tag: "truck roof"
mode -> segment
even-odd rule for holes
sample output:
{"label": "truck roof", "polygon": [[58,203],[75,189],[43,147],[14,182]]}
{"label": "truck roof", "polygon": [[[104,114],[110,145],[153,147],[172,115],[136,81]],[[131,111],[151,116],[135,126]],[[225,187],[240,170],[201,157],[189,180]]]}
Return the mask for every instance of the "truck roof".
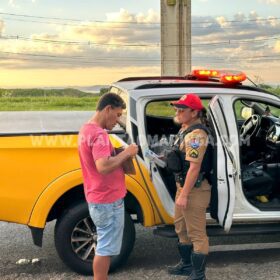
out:
{"label": "truck roof", "polygon": [[239,89],[250,90],[264,93],[273,94],[263,89],[256,86],[245,85],[241,84],[227,85],[215,79],[203,80],[198,80],[191,76],[183,77],[169,77],[171,76],[165,77],[156,76],[152,77],[133,77],[122,79],[112,85],[128,91],[134,90],[162,88],[180,88],[185,87],[189,88],[194,87],[201,87],[216,88]]}
{"label": "truck roof", "polygon": [[177,76],[151,76],[147,77],[130,77],[122,79],[115,83],[115,85],[117,85],[128,90],[138,89],[145,88],[152,88],[156,85],[160,86],[160,85],[164,86],[165,85],[176,85],[180,84],[199,83],[199,84],[204,83],[208,83],[206,84],[213,83],[217,84],[217,81],[197,81],[193,78]]}
{"label": "truck roof", "polygon": [[[115,87],[126,93],[135,100],[144,96],[149,98],[152,96],[162,96],[178,98],[178,96],[190,91],[197,94],[202,94],[212,96],[218,94],[230,94],[238,96],[244,94],[250,98],[250,96],[262,96],[262,98],[271,97],[279,101],[279,96],[259,87],[252,82],[253,85],[247,85],[250,83],[242,84],[243,83],[227,84],[223,83],[216,79],[200,80],[190,77],[160,77],[135,77],[123,79],[113,84],[111,89]],[[111,91],[115,93],[115,90]]]}

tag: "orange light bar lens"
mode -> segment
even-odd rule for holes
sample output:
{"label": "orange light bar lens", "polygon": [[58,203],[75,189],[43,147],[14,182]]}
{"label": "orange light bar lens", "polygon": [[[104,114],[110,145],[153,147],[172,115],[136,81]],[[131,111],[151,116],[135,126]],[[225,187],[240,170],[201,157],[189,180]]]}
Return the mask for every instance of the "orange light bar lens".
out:
{"label": "orange light bar lens", "polygon": [[245,80],[246,80],[246,75],[242,72],[231,71],[223,70],[220,71],[216,70],[198,69],[200,70],[193,70],[191,74],[199,79],[201,79],[218,78],[220,79],[220,82],[227,84],[235,84],[240,83]]}
{"label": "orange light bar lens", "polygon": [[216,70],[209,70],[204,69],[200,70],[194,70],[192,71],[192,75],[198,78],[204,78],[219,77],[219,72]]}
{"label": "orange light bar lens", "polygon": [[235,75],[227,74],[221,75],[220,80],[220,82],[227,84],[238,83],[240,83],[246,80],[246,75],[243,73],[241,72]]}

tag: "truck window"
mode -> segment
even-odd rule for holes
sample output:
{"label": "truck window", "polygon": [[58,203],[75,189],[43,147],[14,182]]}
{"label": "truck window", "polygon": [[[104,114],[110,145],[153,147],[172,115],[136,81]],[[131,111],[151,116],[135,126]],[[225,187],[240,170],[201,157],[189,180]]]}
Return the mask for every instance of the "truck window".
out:
{"label": "truck window", "polygon": [[[154,101],[149,103],[146,108],[146,115],[158,117],[171,117],[173,118],[175,114],[174,109],[170,104],[170,103],[175,100],[170,100],[166,101]],[[204,108],[207,108],[208,104],[210,99],[204,99],[202,100]]]}
{"label": "truck window", "polygon": [[[280,117],[280,113],[279,108],[276,107],[262,102],[254,101],[255,102],[250,101],[250,106],[253,110],[254,114],[265,115],[270,115],[278,118]],[[246,100],[242,101],[243,100],[237,100],[234,104],[234,108],[236,119],[239,121],[244,121],[244,118],[242,118],[241,113],[241,108],[245,106],[244,103],[246,104]]]}
{"label": "truck window", "polygon": [[[175,99],[170,100],[160,100],[152,101],[147,104],[145,112],[146,118],[145,116],[146,130],[147,136],[160,139],[164,136],[168,137],[166,138],[172,137],[177,134],[180,128],[181,127],[174,123],[173,119],[175,115],[174,107],[169,104]],[[203,105],[207,108],[210,99],[203,99]]]}
{"label": "truck window", "polygon": [[158,117],[174,117],[174,110],[172,106],[170,104],[171,101],[157,101],[153,102],[150,102],[147,106],[146,111],[146,115],[148,115]]}

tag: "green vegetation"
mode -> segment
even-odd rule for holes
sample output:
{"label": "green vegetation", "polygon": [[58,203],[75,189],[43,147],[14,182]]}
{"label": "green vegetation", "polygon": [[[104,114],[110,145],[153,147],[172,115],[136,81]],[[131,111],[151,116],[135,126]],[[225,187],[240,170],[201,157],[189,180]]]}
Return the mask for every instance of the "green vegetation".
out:
{"label": "green vegetation", "polygon": [[70,88],[65,88],[67,89],[0,89],[0,97],[91,97],[94,95],[91,93],[83,92],[79,90]]}
{"label": "green vegetation", "polygon": [[269,85],[263,84],[258,85],[263,89],[264,89],[272,93],[276,94],[280,96],[280,87],[279,85],[275,87],[273,87]]}
{"label": "green vegetation", "polygon": [[[64,89],[0,89],[0,111],[37,111],[60,110],[78,110],[82,111],[87,110],[94,110],[99,97],[108,91],[108,88],[101,88],[99,94],[94,94],[70,88]],[[170,116],[174,116],[174,110],[169,104],[169,102],[157,102],[149,104],[147,111],[148,113],[153,115]],[[274,87],[265,84],[261,84],[260,87],[280,96],[280,86]]]}
{"label": "green vegetation", "polygon": [[[147,114],[155,116],[163,116],[174,117],[175,113],[174,109],[171,105],[170,107],[170,101],[162,101],[158,102],[153,102],[149,103],[146,110],[147,112]],[[209,100],[203,100],[203,106],[206,107],[208,106]]]}
{"label": "green vegetation", "polygon": [[83,92],[79,90],[68,88],[70,89],[0,89],[0,111],[47,111],[56,110],[60,111],[67,110],[78,110],[82,111],[87,110],[94,110],[97,102],[100,95],[107,91],[107,89],[101,89],[99,96],[91,93]]}
{"label": "green vegetation", "polygon": [[109,88],[101,88],[99,94],[100,97],[102,95],[109,92]]}
{"label": "green vegetation", "polygon": [[0,111],[48,111],[55,110],[59,111],[68,110],[82,110],[80,111],[88,110],[90,111],[95,109],[98,97],[94,96],[90,97],[57,97],[52,96],[48,97],[0,97]]}

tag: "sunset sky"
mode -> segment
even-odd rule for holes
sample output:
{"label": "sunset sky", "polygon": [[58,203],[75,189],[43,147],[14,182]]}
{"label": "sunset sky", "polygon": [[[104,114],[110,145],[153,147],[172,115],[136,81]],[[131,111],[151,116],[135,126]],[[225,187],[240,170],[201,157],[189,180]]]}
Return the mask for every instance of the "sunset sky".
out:
{"label": "sunset sky", "polygon": [[[104,1],[90,0],[0,0],[0,88],[49,87],[57,87],[106,85],[126,76],[160,75],[160,0],[150,0],[108,0]],[[232,1],[224,0],[192,0],[192,68],[203,67],[222,69],[234,69],[241,70],[248,74],[254,81],[266,83],[280,84],[280,0],[236,0]]]}

